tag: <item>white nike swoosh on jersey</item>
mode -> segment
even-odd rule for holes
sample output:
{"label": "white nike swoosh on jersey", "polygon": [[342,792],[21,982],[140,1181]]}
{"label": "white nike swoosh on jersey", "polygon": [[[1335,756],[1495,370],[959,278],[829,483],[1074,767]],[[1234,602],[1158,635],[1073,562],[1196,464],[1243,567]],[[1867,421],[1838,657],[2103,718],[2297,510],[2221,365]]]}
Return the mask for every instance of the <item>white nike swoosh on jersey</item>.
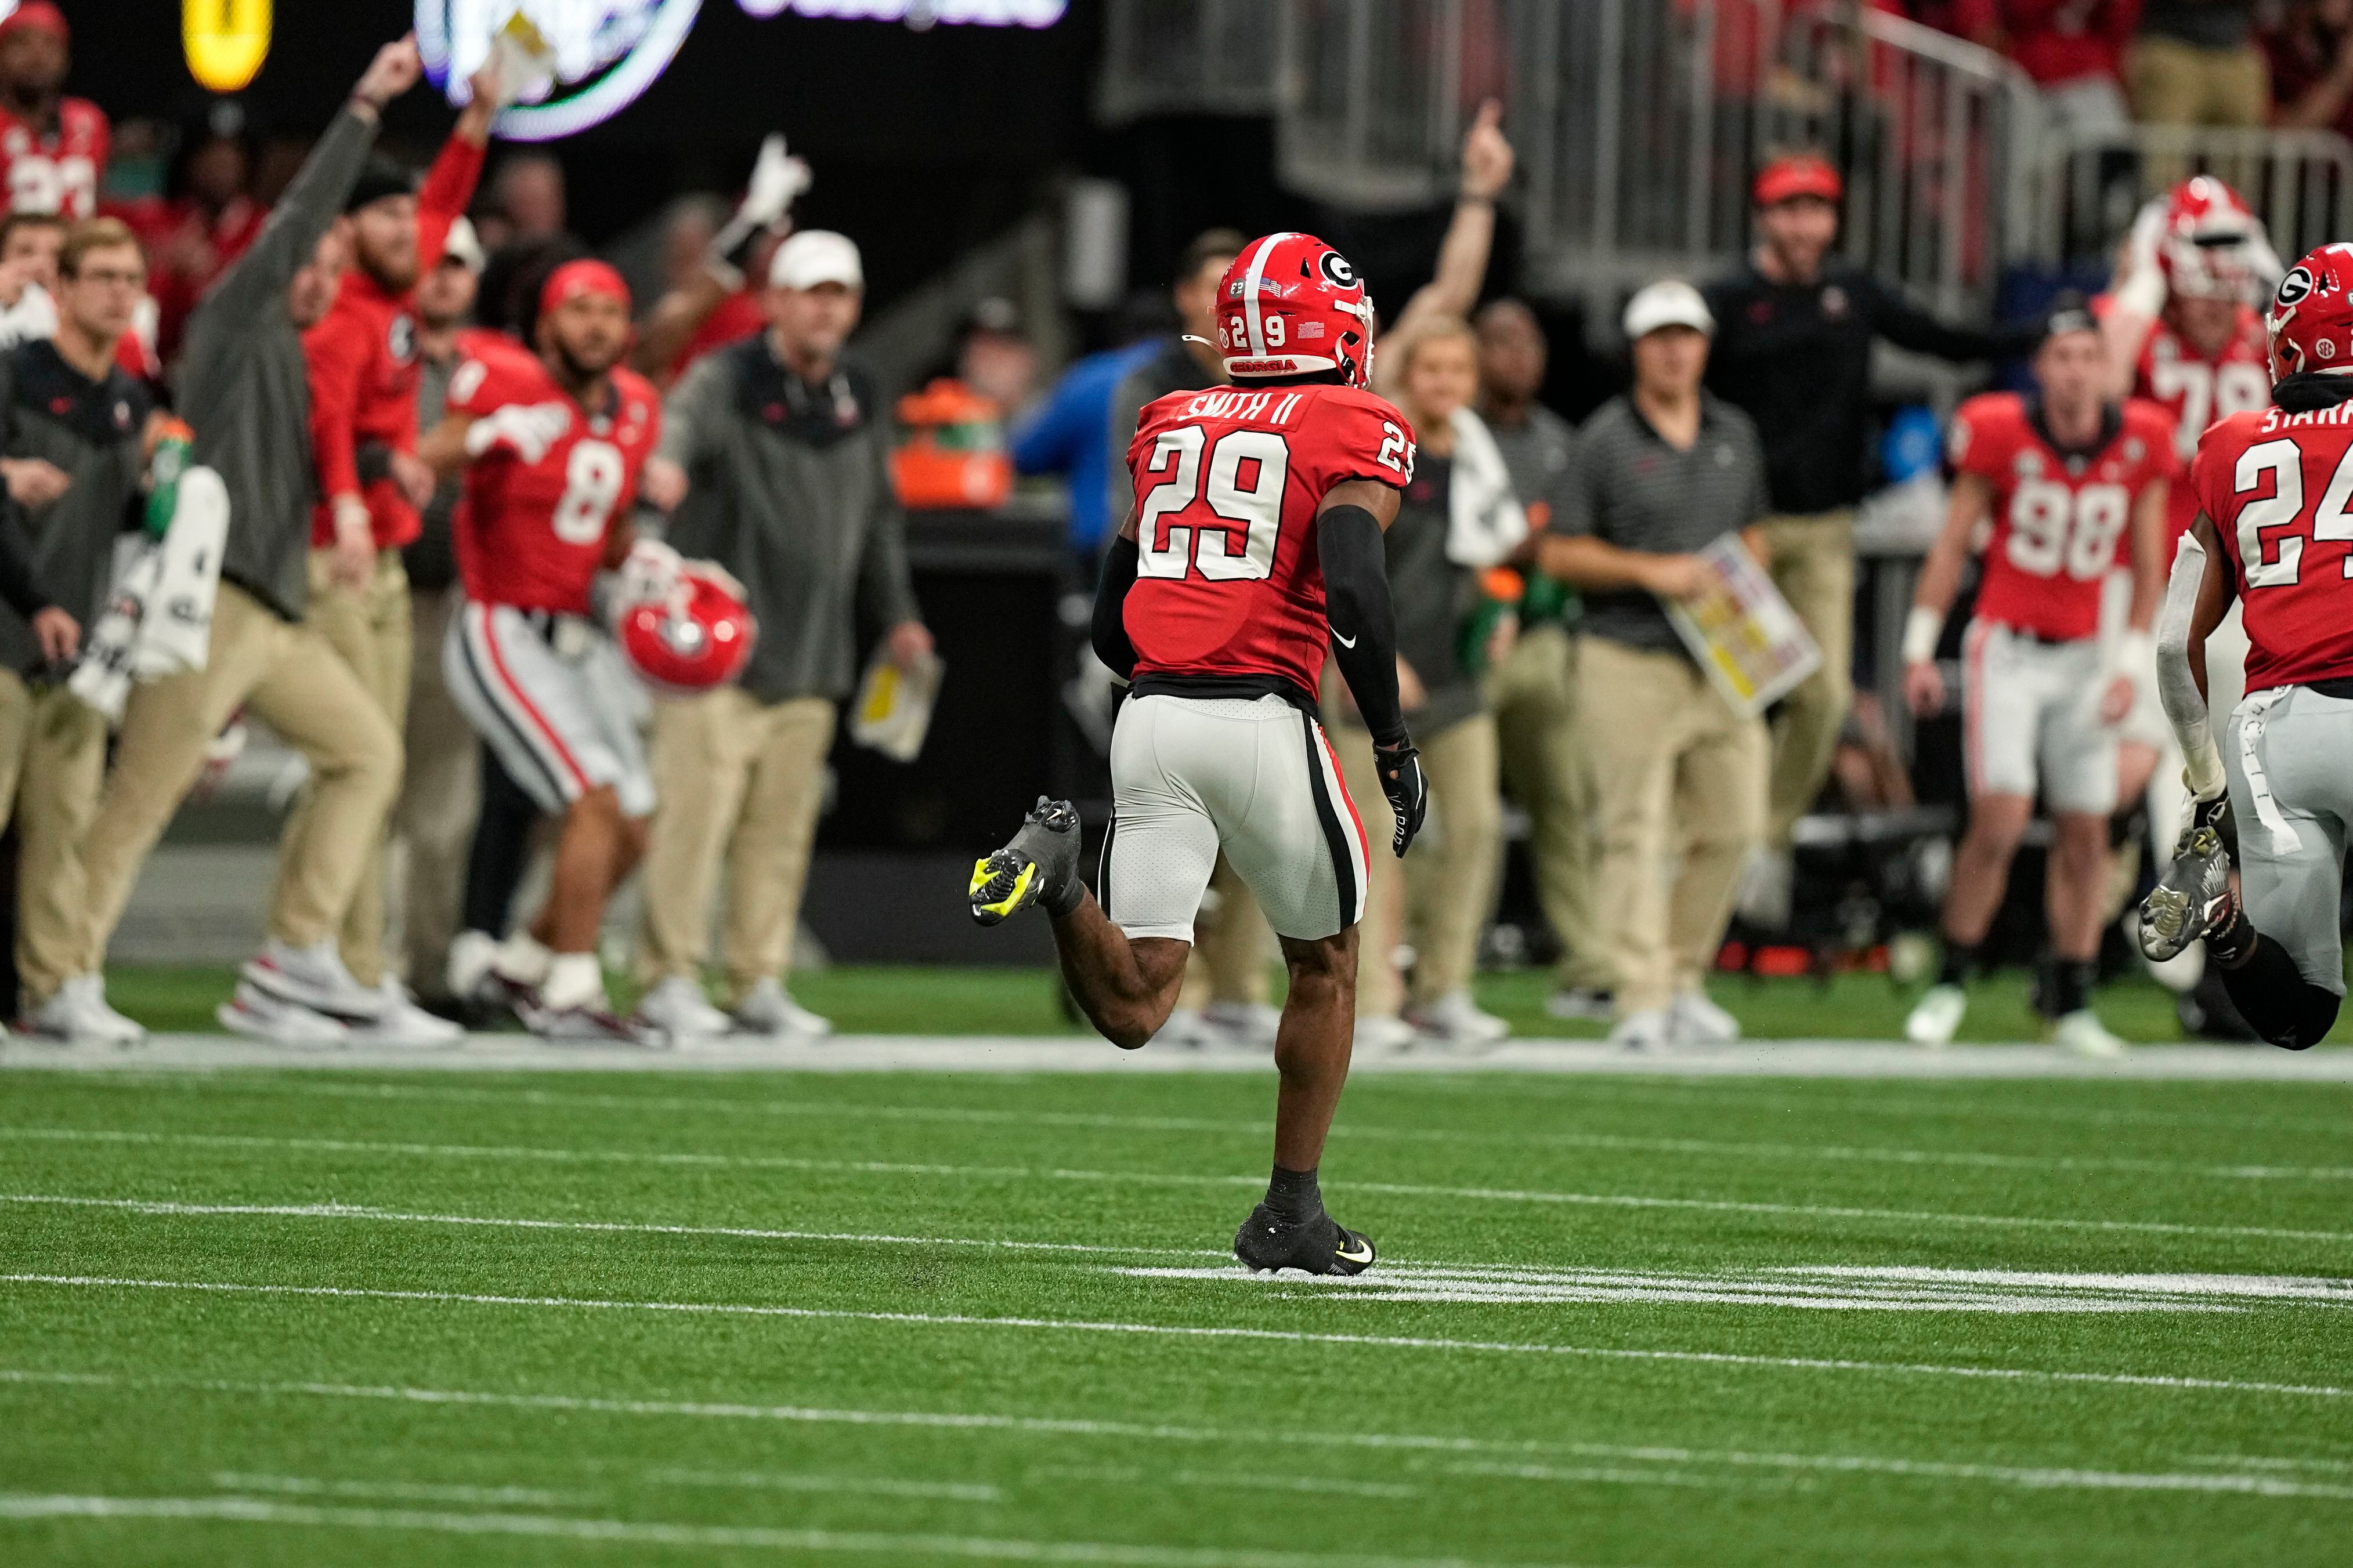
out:
{"label": "white nike swoosh on jersey", "polygon": [[1352,650],[1357,646],[1356,639],[1344,636],[1335,628],[1332,632],[1332,637],[1345,647]]}

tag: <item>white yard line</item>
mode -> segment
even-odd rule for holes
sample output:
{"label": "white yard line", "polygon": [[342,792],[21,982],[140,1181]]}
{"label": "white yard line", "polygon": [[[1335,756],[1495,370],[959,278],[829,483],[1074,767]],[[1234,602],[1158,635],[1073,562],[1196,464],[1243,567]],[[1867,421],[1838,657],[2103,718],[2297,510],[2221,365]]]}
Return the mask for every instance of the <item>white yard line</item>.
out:
{"label": "white yard line", "polygon": [[1003,1500],[1004,1489],[992,1484],[921,1481],[883,1477],[808,1472],[757,1472],[713,1471],[667,1468],[627,1472],[638,1481],[659,1485],[697,1489],[805,1492],[830,1495],[864,1495],[996,1504]]}
{"label": "white yard line", "polygon": [[1040,1466],[1024,1472],[1030,1479],[1086,1481],[1100,1484],[1141,1486],[1155,1489],[1172,1486],[1222,1489],[1270,1490],[1307,1494],[1404,1499],[1423,1496],[1426,1489],[1417,1486],[1315,1476],[1280,1476],[1262,1471],[1207,1472],[1126,1467]]}
{"label": "white yard line", "polygon": [[1213,1326],[956,1314],[906,1313],[765,1304],[520,1296],[352,1287],[25,1273],[0,1274],[0,1282],[70,1289],[109,1289],[386,1301],[533,1310],[631,1311],[700,1316],[878,1322],[917,1326],[1021,1330],[1032,1331],[1252,1342],[1758,1367],[1903,1376],[1942,1376],[2024,1383],[2080,1384],[2242,1392],[2329,1398],[2353,1397],[2353,1389],[2183,1377],[1873,1362],[1419,1336],[1335,1333],[1239,1326]]}
{"label": "white yard line", "polygon": [[1230,1258],[1230,1252],[1218,1249],[1129,1247],[1003,1238],[953,1237],[649,1223],[470,1215],[411,1212],[340,1204],[288,1205],[209,1204],[42,1194],[0,1194],[0,1205],[101,1208],[159,1215],[291,1217],[569,1232],[638,1234],[950,1247],[1125,1257],[1147,1255],[1194,1258]]}
{"label": "white yard line", "polygon": [[[2030,1489],[2077,1489],[2207,1493],[2343,1501],[2353,1500],[2353,1487],[2314,1484],[2253,1475],[2140,1473],[1893,1459],[1865,1456],[1810,1455],[1673,1449],[1615,1450],[1594,1445],[1595,1449],[1628,1459],[1656,1458],[1662,1462],[1753,1467],[1792,1471],[1882,1475],[1946,1480],[1977,1480]],[[1592,1479],[1591,1472],[1581,1468],[1537,1465],[1461,1463],[1447,1467],[1452,1473],[1537,1480],[1577,1482]],[[1621,1472],[1639,1479],[1642,1471]]]}
{"label": "white yard line", "polygon": [[235,1472],[216,1472],[209,1478],[213,1485],[225,1491],[404,1501],[434,1501],[501,1505],[561,1506],[593,1501],[593,1494],[522,1487],[489,1487],[451,1484],[353,1480]]}
{"label": "white yard line", "polygon": [[[600,1163],[639,1163],[693,1167],[1102,1184],[1134,1187],[1180,1186],[1257,1187],[1255,1176],[885,1162],[836,1161],[767,1155],[733,1155],[656,1151],[585,1150],[503,1145],[474,1145],[91,1129],[0,1127],[0,1139],[293,1150],[448,1158]],[[1816,1220],[1890,1222],[2084,1232],[2313,1241],[2341,1245],[2353,1241],[2350,1232],[2057,1216],[2006,1215],[1750,1201],[1351,1181],[1348,1191],[1466,1201],[1740,1214]]]}
{"label": "white yard line", "polygon": [[[603,1094],[520,1088],[469,1089],[436,1085],[345,1083],[317,1077],[265,1080],[220,1077],[199,1082],[241,1093],[262,1091],[349,1099],[438,1101],[560,1109],[593,1109],[807,1119],[1206,1134],[1262,1140],[1267,1130],[1261,1121],[1187,1117],[883,1104],[803,1100],[745,1100],[702,1096]],[[1730,1141],[1559,1131],[1499,1132],[1477,1129],[1386,1126],[1348,1117],[1333,1130],[1335,1142],[1409,1141],[1451,1147],[1490,1144],[1524,1148],[1554,1147],[1800,1163],[1883,1163],[1905,1166],[2042,1170],[2179,1175],[2225,1180],[2353,1182],[2353,1165],[2311,1166],[2181,1162],[2148,1159]]]}
{"label": "white yard line", "polygon": [[[807,1045],[728,1041],[676,1051],[542,1043],[522,1035],[475,1035],[455,1048],[434,1050],[370,1047],[298,1050],[227,1036],[159,1034],[133,1050],[25,1042],[0,1043],[0,1068],[88,1071],[270,1068],[315,1070],[726,1072],[1071,1072],[1134,1075],[1271,1072],[1267,1053],[1241,1047],[1122,1052],[1092,1037],[837,1036]],[[1906,1045],[1863,1041],[1749,1041],[1646,1054],[1628,1053],[1597,1041],[1517,1038],[1487,1052],[1412,1051],[1357,1058],[1351,1072],[1374,1077],[1495,1073],[1901,1079],[2078,1079],[2105,1081],[2277,1081],[2353,1084],[2353,1050],[2328,1047],[2299,1053],[2236,1047],[2168,1045],[2138,1047],[2124,1058],[2094,1060],[2045,1045],[1970,1045],[1927,1052]]]}
{"label": "white yard line", "polygon": [[1504,1567],[1468,1560],[1163,1547],[952,1535],[691,1525],[499,1512],[459,1512],[303,1505],[248,1498],[189,1498],[0,1494],[0,1520],[172,1520],[475,1536],[498,1536],[788,1553],[836,1553],[1105,1565],[1121,1568],[1491,1568]]}

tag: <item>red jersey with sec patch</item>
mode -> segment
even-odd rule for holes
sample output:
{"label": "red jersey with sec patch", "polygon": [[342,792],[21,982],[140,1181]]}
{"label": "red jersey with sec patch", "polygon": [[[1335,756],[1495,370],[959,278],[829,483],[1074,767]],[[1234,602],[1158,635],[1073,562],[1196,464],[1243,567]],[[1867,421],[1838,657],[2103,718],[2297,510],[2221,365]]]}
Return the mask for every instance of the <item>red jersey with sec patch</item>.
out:
{"label": "red jersey with sec patch", "polygon": [[2275,407],[2234,416],[2211,426],[2200,439],[2189,487],[2214,526],[2236,584],[2250,647],[2245,668],[2247,691],[2353,676],[2353,402],[2310,413],[2288,414]]}
{"label": "red jersey with sec patch", "polygon": [[450,412],[480,417],[505,405],[553,406],[567,416],[563,434],[533,462],[503,445],[494,445],[468,467],[464,507],[452,528],[461,580],[471,601],[582,616],[588,614],[590,583],[604,563],[611,525],[634,501],[640,471],[659,438],[660,404],[649,382],[622,366],[613,369],[606,405],[591,412],[573,400],[537,357],[502,353],[470,357],[452,375],[447,400]]}
{"label": "red jersey with sec patch", "polygon": [[93,101],[67,97],[58,100],[56,124],[46,132],[0,109],[0,182],[5,182],[10,211],[56,213],[74,222],[97,216],[98,197],[109,156],[111,132],[107,116]]}
{"label": "red jersey with sec patch", "polygon": [[[2137,366],[2134,395],[2163,405],[2175,418],[2175,450],[2184,472],[2197,452],[2200,437],[2210,426],[2231,416],[2269,407],[2271,383],[2266,339],[2260,314],[2250,307],[2241,307],[2233,331],[2216,354],[2201,354],[2185,337],[2161,319],[2152,329]],[[2199,510],[2189,485],[2174,485],[2168,498],[2168,561],[2179,536],[2188,531]]]}
{"label": "red jersey with sec patch", "polygon": [[1985,478],[1993,491],[1991,529],[1974,616],[2052,641],[2073,641],[2097,634],[2103,579],[2116,561],[2138,498],[2150,484],[2164,484],[2176,470],[2171,420],[2164,409],[2137,399],[2105,408],[2098,444],[2087,451],[2063,451],[2044,429],[2037,406],[2017,394],[1989,394],[1969,398],[1957,412],[1948,440],[1955,468]]}
{"label": "red jersey with sec patch", "polygon": [[1329,651],[1324,587],[1314,535],[1318,508],[1332,488],[1349,479],[1370,479],[1401,489],[1411,478],[1415,450],[1412,426],[1392,405],[1370,392],[1336,384],[1176,392],[1145,406],[1128,453],[1139,549],[1138,577],[1124,604],[1124,626],[1137,656],[1134,679],[1245,678],[1282,682],[1312,706]]}

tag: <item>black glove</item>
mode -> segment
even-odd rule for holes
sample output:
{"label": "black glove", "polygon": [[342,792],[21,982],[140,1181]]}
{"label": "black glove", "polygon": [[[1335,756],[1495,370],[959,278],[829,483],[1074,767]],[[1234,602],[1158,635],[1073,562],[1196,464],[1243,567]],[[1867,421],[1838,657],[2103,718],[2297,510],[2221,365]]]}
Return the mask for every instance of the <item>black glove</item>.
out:
{"label": "black glove", "polygon": [[1428,807],[1428,788],[1416,747],[1408,740],[1387,745],[1376,744],[1374,749],[1377,774],[1395,817],[1393,849],[1398,858],[1403,858],[1424,823]]}

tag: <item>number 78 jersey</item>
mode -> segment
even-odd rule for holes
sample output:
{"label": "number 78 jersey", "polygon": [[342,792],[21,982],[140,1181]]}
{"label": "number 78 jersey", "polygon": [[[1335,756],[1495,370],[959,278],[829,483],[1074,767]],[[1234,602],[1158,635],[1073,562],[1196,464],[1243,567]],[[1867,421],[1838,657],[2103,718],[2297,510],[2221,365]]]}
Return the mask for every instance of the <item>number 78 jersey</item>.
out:
{"label": "number 78 jersey", "polygon": [[2275,407],[2232,416],[2209,428],[2200,441],[2189,480],[2200,509],[2212,521],[2238,590],[2249,646],[2245,683],[2248,692],[2353,676],[2353,402],[2295,415]]}
{"label": "number 78 jersey", "polygon": [[1271,689],[1279,682],[1312,706],[1329,649],[1324,588],[1314,531],[1319,507],[1334,487],[1351,479],[1371,479],[1402,490],[1411,477],[1415,447],[1412,428],[1394,406],[1370,392],[1339,385],[1312,384],[1174,393],[1145,406],[1129,453],[1139,552],[1138,577],[1124,604],[1124,626],[1137,656],[1135,676]]}
{"label": "number 78 jersey", "polygon": [[504,445],[495,445],[469,466],[463,503],[453,524],[453,542],[469,600],[586,616],[591,584],[604,559],[612,525],[634,501],[640,471],[659,437],[659,401],[650,383],[623,366],[613,369],[609,406],[591,413],[574,401],[538,358],[519,348],[478,347],[450,377],[447,406],[453,413],[481,417],[509,405],[549,408],[565,416],[562,434],[533,461]]}
{"label": "number 78 jersey", "polygon": [[2103,581],[2116,563],[2138,499],[2150,485],[2164,485],[2176,470],[2171,417],[2158,405],[2135,399],[2106,410],[2098,445],[2088,451],[2062,450],[2050,437],[2035,406],[2015,394],[1988,394],[1966,400],[1955,416],[1947,444],[1957,470],[1983,477],[1993,492],[1992,524],[1975,613],[1978,619],[2010,626],[2048,641],[2073,641],[2097,635]]}

